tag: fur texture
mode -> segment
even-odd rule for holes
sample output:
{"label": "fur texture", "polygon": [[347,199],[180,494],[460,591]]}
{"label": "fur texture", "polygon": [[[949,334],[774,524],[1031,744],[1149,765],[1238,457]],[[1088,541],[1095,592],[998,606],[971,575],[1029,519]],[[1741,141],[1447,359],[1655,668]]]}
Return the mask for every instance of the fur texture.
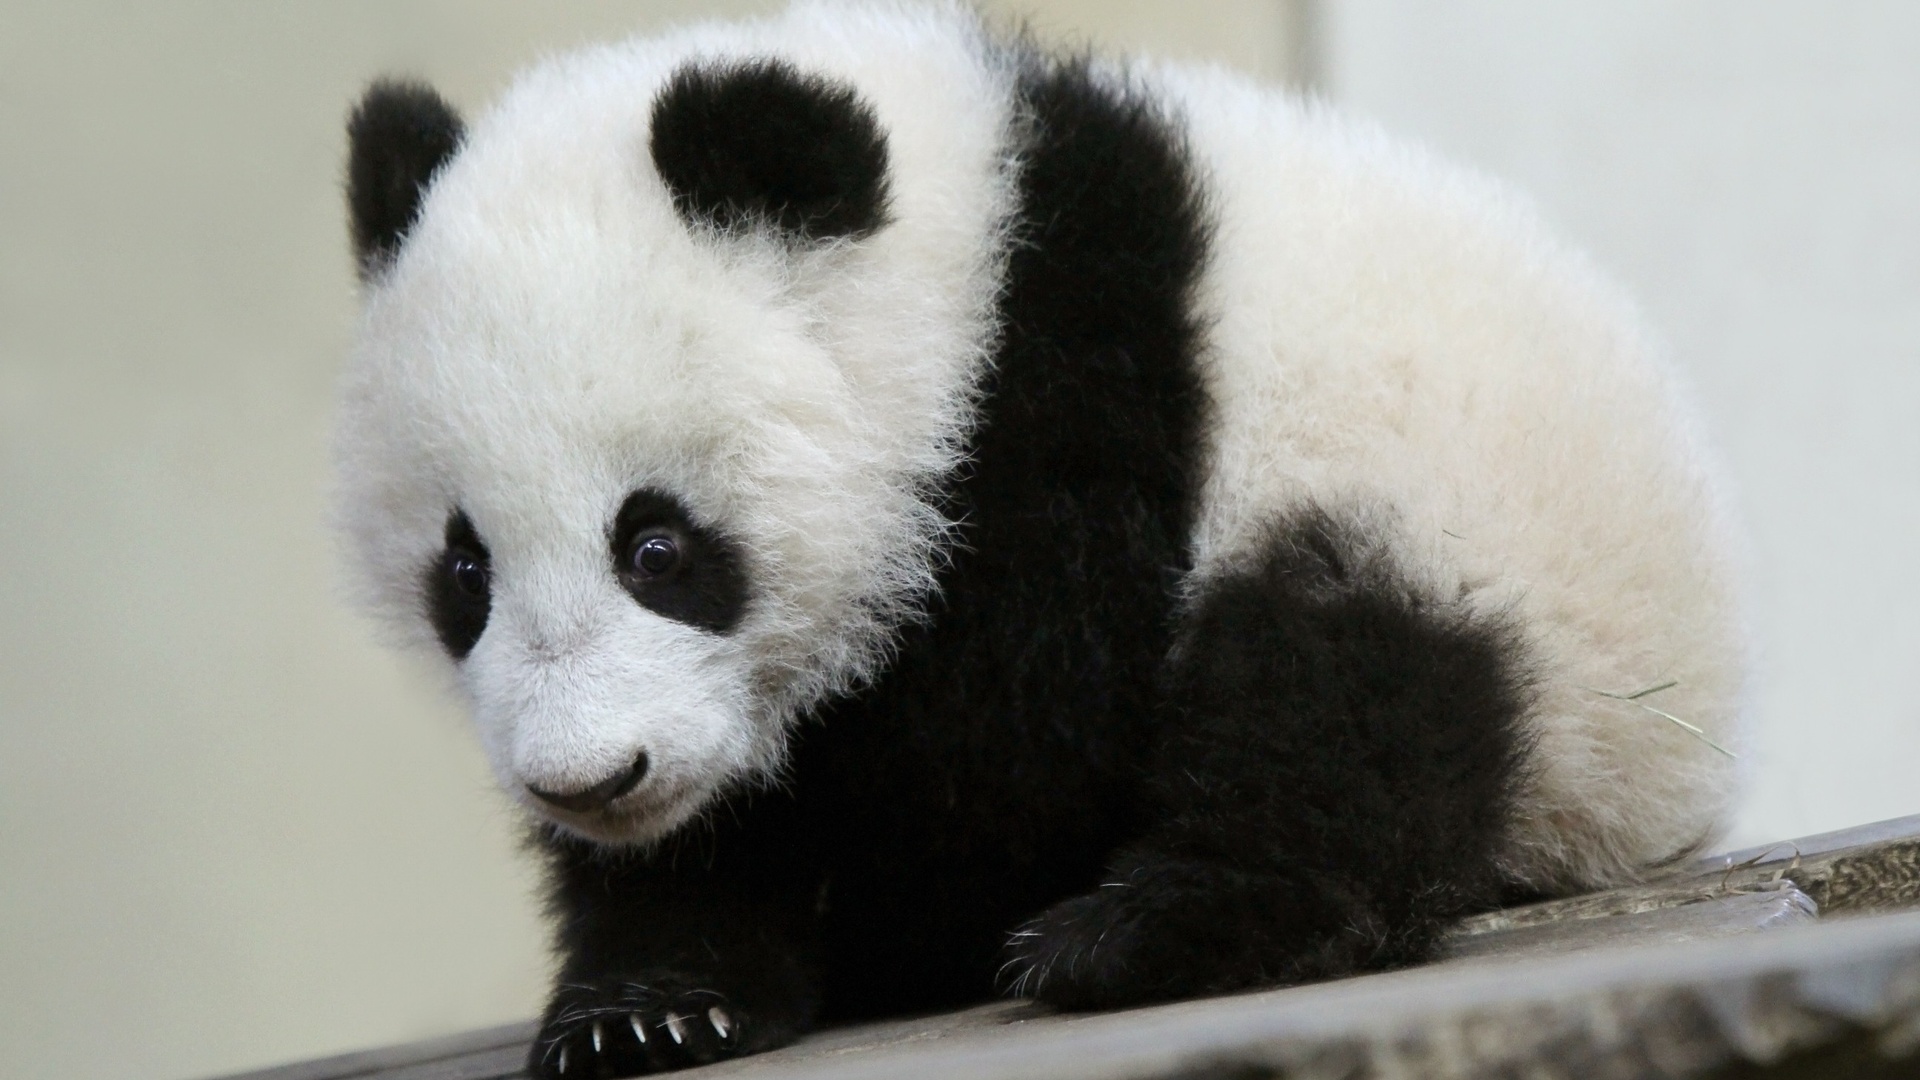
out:
{"label": "fur texture", "polygon": [[455,153],[465,127],[457,113],[433,89],[418,83],[384,80],[371,86],[349,120],[350,155],[347,184],[354,252],[363,277],[370,276],[397,253],[405,233],[417,217],[420,201],[435,171]]}
{"label": "fur texture", "polygon": [[[769,22],[709,26],[564,57],[534,70],[439,157],[431,124],[408,147],[366,138],[370,190],[414,192],[404,213],[349,186],[357,251],[378,253],[339,429],[342,521],[371,604],[400,637],[446,653],[504,788],[541,818],[563,967],[531,1065],[536,1076],[614,1075],[670,1068],[775,1046],[824,1021],[954,1005],[1006,988],[1068,1007],[1104,1007],[1283,983],[1423,960],[1448,922],[1507,893],[1613,884],[1710,837],[1730,792],[1729,762],[1675,726],[1607,696],[1672,681],[1659,704],[1732,744],[1743,659],[1720,507],[1664,372],[1630,310],[1506,194],[1328,113],[1216,73],[1065,58],[986,34],[960,9],[806,6]],[[357,116],[395,112],[377,86]]]}

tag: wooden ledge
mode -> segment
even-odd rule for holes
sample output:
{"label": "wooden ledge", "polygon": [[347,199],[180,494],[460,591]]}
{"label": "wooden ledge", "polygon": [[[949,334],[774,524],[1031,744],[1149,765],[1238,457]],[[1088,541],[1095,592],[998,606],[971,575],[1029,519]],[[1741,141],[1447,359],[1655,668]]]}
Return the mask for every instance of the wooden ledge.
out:
{"label": "wooden ledge", "polygon": [[[1464,922],[1450,939],[1448,958],[1426,967],[1298,987],[1111,1013],[1061,1016],[1022,1002],[999,1002],[956,1013],[820,1032],[787,1049],[682,1073],[688,1077],[775,1080],[1093,1080],[1424,1077],[1461,1078],[1490,1075],[1707,1077],[1920,1076],[1920,910],[1920,871],[1920,816],[1694,861],[1639,886],[1490,913]],[[533,1024],[516,1025],[246,1074],[233,1080],[503,1080],[518,1077]]]}

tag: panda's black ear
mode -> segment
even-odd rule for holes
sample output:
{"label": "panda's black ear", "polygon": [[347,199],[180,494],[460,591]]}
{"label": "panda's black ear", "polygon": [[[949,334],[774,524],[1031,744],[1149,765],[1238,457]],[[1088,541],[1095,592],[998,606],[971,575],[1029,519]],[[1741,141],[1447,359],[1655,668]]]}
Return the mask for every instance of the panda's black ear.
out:
{"label": "panda's black ear", "polygon": [[406,232],[416,219],[425,190],[435,171],[457,151],[465,127],[455,110],[430,87],[420,83],[381,79],[371,84],[347,123],[350,147],[347,188],[354,252],[364,280],[397,253]]}
{"label": "panda's black ear", "polygon": [[674,197],[676,208],[689,221],[730,231],[764,225],[803,242],[864,237],[887,223],[888,148],[874,112],[851,87],[820,77],[804,75],[785,62],[759,59],[720,65],[693,63],[679,69],[652,103],[650,149],[654,165]]}

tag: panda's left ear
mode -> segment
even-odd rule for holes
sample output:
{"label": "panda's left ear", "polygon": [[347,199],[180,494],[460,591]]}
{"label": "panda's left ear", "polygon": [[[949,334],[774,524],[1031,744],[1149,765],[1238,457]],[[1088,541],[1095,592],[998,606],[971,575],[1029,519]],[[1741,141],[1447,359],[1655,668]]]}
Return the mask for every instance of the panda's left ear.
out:
{"label": "panda's left ear", "polygon": [[431,88],[421,83],[382,79],[370,85],[347,124],[350,147],[347,188],[353,245],[362,280],[369,278],[397,254],[407,231],[416,219],[433,173],[457,152],[465,127],[455,110]]}
{"label": "panda's left ear", "polygon": [[762,227],[803,242],[863,238],[887,224],[888,146],[875,114],[851,87],[821,77],[805,75],[783,61],[762,59],[720,64],[693,62],[677,70],[652,104],[650,146],[652,160],[683,218],[728,231]]}

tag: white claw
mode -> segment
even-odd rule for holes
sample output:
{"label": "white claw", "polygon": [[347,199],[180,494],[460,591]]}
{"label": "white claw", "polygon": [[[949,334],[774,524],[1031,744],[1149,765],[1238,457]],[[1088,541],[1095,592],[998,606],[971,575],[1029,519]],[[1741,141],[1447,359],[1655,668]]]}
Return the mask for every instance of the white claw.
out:
{"label": "white claw", "polygon": [[665,1022],[671,1036],[676,1044],[684,1044],[686,1032],[681,1018],[674,1014],[669,1013]]}
{"label": "white claw", "polygon": [[595,1053],[600,1055],[603,1045],[603,1037],[602,1026],[600,1022],[596,1021],[591,1026],[592,1043]]}
{"label": "white claw", "polygon": [[643,1044],[648,1040],[645,1032],[642,1017],[637,1013],[631,1013],[629,1016],[629,1023],[639,1042]]}
{"label": "white claw", "polygon": [[707,1015],[710,1023],[720,1038],[724,1040],[729,1037],[731,1028],[731,1018],[725,1010],[717,1006],[709,1009]]}
{"label": "white claw", "polygon": [[567,1070],[568,1062],[568,1049],[564,1044],[560,1050],[558,1069],[559,1072],[563,1073]]}

